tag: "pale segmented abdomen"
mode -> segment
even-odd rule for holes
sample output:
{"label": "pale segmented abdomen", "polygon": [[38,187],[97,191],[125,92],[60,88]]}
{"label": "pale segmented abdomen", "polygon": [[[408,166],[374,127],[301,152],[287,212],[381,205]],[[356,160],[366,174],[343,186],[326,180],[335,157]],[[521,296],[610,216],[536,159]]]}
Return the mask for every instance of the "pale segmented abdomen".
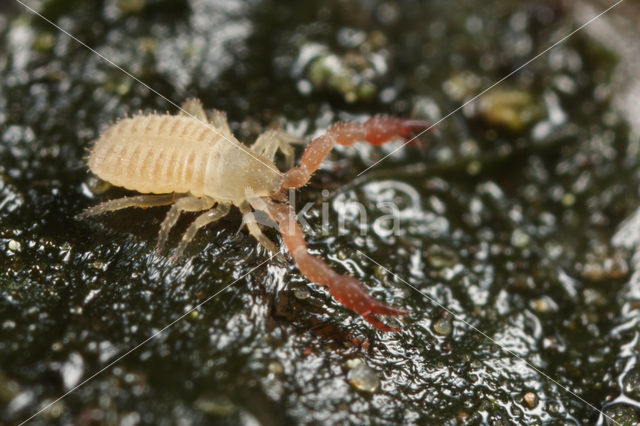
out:
{"label": "pale segmented abdomen", "polygon": [[219,159],[224,150],[219,147],[221,135],[213,130],[211,126],[187,116],[149,115],[125,119],[111,126],[96,142],[89,155],[89,168],[100,178],[118,186],[144,193],[190,193],[197,196],[204,195],[205,180],[209,174],[214,174],[219,167]]}

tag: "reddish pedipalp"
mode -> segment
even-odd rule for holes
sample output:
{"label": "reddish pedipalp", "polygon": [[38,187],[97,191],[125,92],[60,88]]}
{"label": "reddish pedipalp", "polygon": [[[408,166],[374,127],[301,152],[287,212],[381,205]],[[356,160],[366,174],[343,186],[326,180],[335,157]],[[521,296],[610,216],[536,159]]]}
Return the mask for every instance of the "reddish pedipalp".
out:
{"label": "reddish pedipalp", "polygon": [[300,270],[306,278],[314,282],[328,287],[331,294],[334,298],[346,307],[361,315],[372,325],[382,331],[397,331],[398,329],[387,325],[378,319],[375,315],[399,316],[407,316],[408,312],[385,304],[372,297],[364,285],[354,277],[346,275],[341,275],[332,270],[330,266],[320,259],[308,253],[301,228],[295,219],[294,212],[288,204],[279,204],[268,201],[267,210],[272,219],[278,222],[283,239]]}
{"label": "reddish pedipalp", "polygon": [[300,166],[290,169],[285,175],[283,188],[297,188],[304,186],[336,144],[351,145],[359,141],[364,141],[377,146],[391,141],[399,137],[410,138],[415,133],[429,128],[429,122],[419,120],[403,119],[384,115],[380,115],[371,118],[361,124],[355,123],[337,123],[324,135],[314,139],[304,152]]}

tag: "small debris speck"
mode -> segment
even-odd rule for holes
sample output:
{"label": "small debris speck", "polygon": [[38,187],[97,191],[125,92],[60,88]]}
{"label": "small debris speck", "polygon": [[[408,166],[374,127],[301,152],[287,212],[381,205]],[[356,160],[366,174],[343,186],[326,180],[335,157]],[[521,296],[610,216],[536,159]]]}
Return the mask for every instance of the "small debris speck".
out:
{"label": "small debris speck", "polygon": [[537,395],[533,392],[526,392],[524,396],[524,400],[525,402],[529,408],[534,408],[537,404],[537,399],[538,401]]}
{"label": "small debris speck", "polygon": [[222,396],[216,396],[207,395],[199,397],[195,402],[195,405],[197,409],[203,412],[213,415],[223,416],[227,416],[234,413],[236,409],[235,405],[226,397]]}
{"label": "small debris speck", "polygon": [[511,242],[515,247],[520,248],[524,248],[528,246],[530,242],[530,236],[526,233],[520,229],[515,229],[512,234],[511,238]]}
{"label": "small debris speck", "polygon": [[480,162],[475,160],[470,162],[467,166],[467,173],[470,175],[476,175],[481,171],[482,167],[482,163],[480,163]]}
{"label": "small debris speck", "polygon": [[377,374],[375,370],[368,366],[360,359],[356,359],[348,361],[347,365],[350,369],[348,376],[349,382],[357,389],[366,392],[373,393],[378,389],[380,382]]}
{"label": "small debris speck", "polygon": [[296,298],[302,300],[309,298],[310,294],[308,287],[304,286],[299,287],[295,288],[293,292]]}
{"label": "small debris speck", "polygon": [[568,193],[569,194],[565,194],[562,198],[562,202],[563,206],[568,207],[570,207],[574,205],[576,201],[576,198],[574,194]]}
{"label": "small debris speck", "polygon": [[281,363],[277,361],[271,361],[268,366],[268,369],[270,373],[277,374],[281,374],[285,371]]}
{"label": "small debris speck", "polygon": [[433,245],[427,249],[426,254],[429,265],[433,268],[437,269],[454,266],[459,260],[457,253],[453,250],[449,248],[443,246],[437,245]]}
{"label": "small debris speck", "polygon": [[451,318],[448,316],[439,319],[435,321],[433,325],[433,329],[435,333],[441,336],[446,336],[450,334],[452,330],[452,325]]}
{"label": "small debris speck", "polygon": [[558,310],[557,304],[550,298],[546,296],[542,297],[531,301],[530,305],[533,310],[538,313],[545,313]]}
{"label": "small debris speck", "polygon": [[8,243],[8,247],[12,252],[16,252],[20,251],[21,247],[21,243],[15,240],[10,240]]}

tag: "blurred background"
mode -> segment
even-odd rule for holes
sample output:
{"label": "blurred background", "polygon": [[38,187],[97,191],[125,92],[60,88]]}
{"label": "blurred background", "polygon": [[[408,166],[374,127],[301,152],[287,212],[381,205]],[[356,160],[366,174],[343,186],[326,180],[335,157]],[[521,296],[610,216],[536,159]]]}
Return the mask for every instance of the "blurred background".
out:
{"label": "blurred background", "polygon": [[[0,423],[19,424],[185,313],[184,318],[31,420],[30,424],[122,425],[439,424],[635,424],[640,422],[640,368],[637,364],[640,282],[635,270],[640,224],[638,205],[639,162],[638,3],[627,0],[476,99],[477,95],[610,6],[614,1],[490,0],[342,0],[293,2],[262,0],[179,0],[21,1],[164,96],[150,90],[15,1],[4,0],[0,8]],[[379,300],[411,311],[398,333],[380,333],[333,300],[325,289],[306,281],[287,254],[259,266],[269,255],[241,227],[237,212],[200,232],[179,265],[154,251],[159,225],[167,209],[127,210],[78,223],[73,216],[89,206],[127,193],[89,175],[84,159],[91,141],[113,121],[139,110],[176,113],[176,105],[193,96],[228,114],[233,132],[248,144],[265,128],[280,127],[308,141],[339,120],[360,120],[382,113],[437,122],[459,108],[429,132],[358,177],[359,173],[402,145],[339,147],[297,197],[297,205],[315,203],[306,213],[309,248],[339,271],[359,277]],[[401,207],[400,231],[390,236],[380,225],[380,203],[390,201]],[[193,215],[185,215],[168,244],[172,248]],[[366,206],[368,222],[358,221],[356,204]],[[321,205],[328,206],[332,220],[323,225]],[[205,304],[190,310],[236,281]]]}

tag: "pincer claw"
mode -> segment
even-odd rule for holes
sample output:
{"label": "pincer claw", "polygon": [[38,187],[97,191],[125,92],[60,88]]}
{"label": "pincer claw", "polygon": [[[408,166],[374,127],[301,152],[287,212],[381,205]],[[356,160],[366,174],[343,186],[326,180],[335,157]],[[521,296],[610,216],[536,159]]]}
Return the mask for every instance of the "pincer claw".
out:
{"label": "pincer claw", "polygon": [[398,331],[400,328],[391,327],[380,320],[376,315],[395,316],[408,316],[407,311],[389,306],[372,297],[366,288],[360,281],[353,277],[349,276],[342,276],[338,275],[336,280],[329,286],[330,291],[334,298],[348,308],[363,316],[365,320],[381,331]]}

